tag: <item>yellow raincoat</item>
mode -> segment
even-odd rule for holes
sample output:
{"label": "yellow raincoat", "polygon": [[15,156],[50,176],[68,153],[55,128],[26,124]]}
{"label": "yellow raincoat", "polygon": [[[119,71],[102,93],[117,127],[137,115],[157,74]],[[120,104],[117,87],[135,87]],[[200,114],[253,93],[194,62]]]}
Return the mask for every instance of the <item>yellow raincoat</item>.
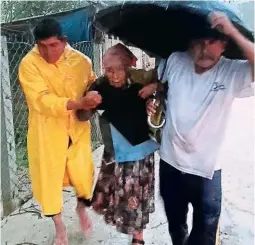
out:
{"label": "yellow raincoat", "polygon": [[[19,79],[26,98],[29,110],[27,144],[30,174],[34,198],[41,204],[44,215],[52,215],[61,212],[62,208],[62,190],[63,186],[71,185],[75,187],[78,197],[89,199],[92,197],[92,191],[94,168],[92,159],[90,122],[80,122],[75,119],[74,111],[67,111],[67,103],[69,99],[75,100],[79,99],[95,79],[95,75],[89,58],[67,45],[66,49],[56,64],[48,64],[40,55],[37,47],[34,47],[23,59],[19,67]],[[72,139],[72,144],[68,149],[69,137]]]}

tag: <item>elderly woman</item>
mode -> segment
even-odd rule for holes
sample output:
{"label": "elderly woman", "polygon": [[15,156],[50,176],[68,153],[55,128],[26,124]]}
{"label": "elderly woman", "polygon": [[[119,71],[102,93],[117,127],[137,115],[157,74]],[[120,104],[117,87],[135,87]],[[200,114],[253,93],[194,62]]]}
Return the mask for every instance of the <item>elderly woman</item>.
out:
{"label": "elderly woman", "polygon": [[[92,202],[92,206],[97,213],[104,215],[106,223],[116,226],[118,231],[133,236],[132,245],[144,244],[143,237],[143,231],[149,222],[149,214],[154,212],[154,151],[158,150],[158,145],[149,138],[149,128],[147,124],[146,105],[146,101],[139,96],[139,92],[144,86],[131,80],[128,67],[119,54],[108,54],[109,56],[104,62],[105,75],[97,79],[90,89],[98,93],[102,96],[102,103],[96,108],[104,111],[100,119],[100,125],[105,147],[103,156],[101,169],[98,180],[96,185]],[[79,120],[88,120],[92,113],[88,111],[81,110],[76,112]]]}
{"label": "elderly woman", "polygon": [[156,69],[145,70],[136,68],[137,64],[137,57],[124,45],[120,43],[118,43],[107,50],[103,58],[103,63],[108,63],[108,59],[111,59],[112,55],[119,55],[121,58],[123,63],[127,68],[128,66],[128,73],[131,81],[137,83],[144,85],[140,91],[139,92],[139,96],[145,99],[147,98],[156,91],[157,87],[157,74]]}

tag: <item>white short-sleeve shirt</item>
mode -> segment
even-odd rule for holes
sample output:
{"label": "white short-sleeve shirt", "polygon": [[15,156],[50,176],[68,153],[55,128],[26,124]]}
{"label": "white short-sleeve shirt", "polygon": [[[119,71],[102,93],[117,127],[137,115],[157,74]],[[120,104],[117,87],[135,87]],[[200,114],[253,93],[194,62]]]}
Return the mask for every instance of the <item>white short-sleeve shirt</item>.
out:
{"label": "white short-sleeve shirt", "polygon": [[215,170],[222,168],[217,163],[216,159],[219,148],[222,142],[228,117],[230,112],[232,103],[235,97],[241,97],[253,95],[253,91],[250,65],[248,61],[232,60],[222,57],[218,63],[210,70],[202,74],[196,74],[194,70],[194,66],[188,52],[176,52],[171,55],[167,61],[162,60],[157,71],[160,78],[165,61],[167,63],[163,79],[168,81],[168,91],[166,115],[166,123],[163,129],[162,140],[160,151],[160,155],[163,160],[184,173],[189,173],[211,179]]}

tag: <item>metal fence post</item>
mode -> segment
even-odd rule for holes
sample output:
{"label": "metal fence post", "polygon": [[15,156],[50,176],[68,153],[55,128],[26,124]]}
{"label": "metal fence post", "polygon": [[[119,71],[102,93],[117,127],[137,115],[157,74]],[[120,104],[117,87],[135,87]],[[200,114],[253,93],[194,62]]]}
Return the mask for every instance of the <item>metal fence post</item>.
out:
{"label": "metal fence post", "polygon": [[8,154],[7,143],[6,132],[5,117],[4,112],[3,99],[2,88],[1,90],[1,202],[2,208],[1,213],[1,217],[11,213],[12,209],[11,189],[10,186],[10,175],[9,171]]}
{"label": "metal fence post", "polygon": [[102,59],[101,54],[101,44],[99,44],[93,43],[93,60],[94,70],[98,77],[99,76],[101,75],[101,57]]}
{"label": "metal fence post", "polygon": [[13,211],[17,204],[15,198],[16,200],[17,187],[18,179],[16,175],[17,167],[16,163],[15,142],[13,120],[12,104],[12,100],[10,84],[9,69],[8,54],[6,37],[1,36],[1,188],[3,211],[3,215],[6,215]]}

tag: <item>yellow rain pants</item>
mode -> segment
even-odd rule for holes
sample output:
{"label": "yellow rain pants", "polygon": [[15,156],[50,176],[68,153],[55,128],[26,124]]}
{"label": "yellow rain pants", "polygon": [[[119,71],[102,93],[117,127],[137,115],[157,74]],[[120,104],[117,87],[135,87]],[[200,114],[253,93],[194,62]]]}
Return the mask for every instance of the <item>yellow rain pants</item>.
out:
{"label": "yellow rain pants", "polygon": [[[94,168],[92,159],[90,122],[80,122],[75,119],[74,111],[67,111],[67,103],[69,99],[75,100],[81,97],[85,91],[95,79],[95,75],[92,70],[91,62],[89,58],[67,45],[64,52],[56,64],[49,64],[41,57],[36,46],[24,57],[19,67],[19,79],[27,101],[29,111],[28,126],[27,145],[29,164],[29,168],[32,185],[33,194],[35,198],[40,204],[45,215],[53,215],[61,212],[63,203],[62,196],[62,192],[63,186],[71,185],[75,187],[78,197],[89,199],[92,197],[92,191]],[[71,138],[72,144],[68,149],[69,137]]]}

